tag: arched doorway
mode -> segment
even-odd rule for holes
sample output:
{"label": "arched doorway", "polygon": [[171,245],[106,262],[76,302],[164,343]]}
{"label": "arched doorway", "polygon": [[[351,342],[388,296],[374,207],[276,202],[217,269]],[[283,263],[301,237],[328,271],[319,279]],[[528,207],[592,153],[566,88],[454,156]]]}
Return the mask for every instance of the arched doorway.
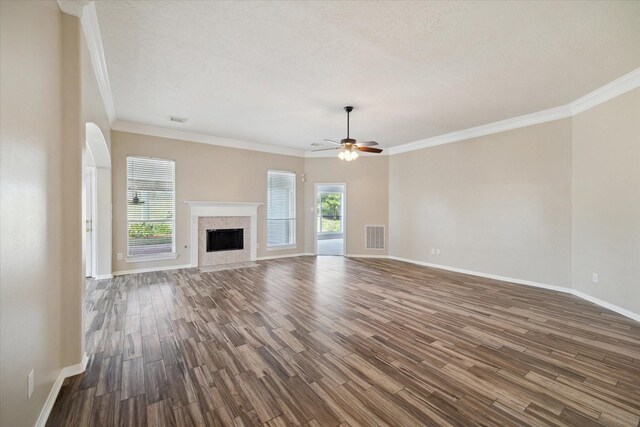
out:
{"label": "arched doorway", "polygon": [[86,261],[86,276],[98,279],[112,278],[111,253],[112,230],[111,211],[111,160],[108,145],[101,130],[95,123],[89,122],[86,126],[86,152],[84,178],[84,200],[85,232],[83,248]]}

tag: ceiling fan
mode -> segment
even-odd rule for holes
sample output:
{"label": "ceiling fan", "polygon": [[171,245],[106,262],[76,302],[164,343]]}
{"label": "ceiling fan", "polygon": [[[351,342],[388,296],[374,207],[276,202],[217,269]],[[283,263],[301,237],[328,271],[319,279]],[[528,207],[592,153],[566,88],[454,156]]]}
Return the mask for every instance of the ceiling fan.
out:
{"label": "ceiling fan", "polygon": [[326,149],[313,150],[314,152],[332,150],[341,150],[338,156],[341,160],[351,161],[356,159],[359,155],[357,151],[373,153],[380,153],[384,150],[377,148],[371,148],[371,147],[379,144],[374,141],[368,141],[358,142],[354,139],[350,138],[349,132],[350,130],[350,124],[349,120],[351,111],[353,110],[353,106],[347,106],[343,109],[347,112],[347,137],[339,142],[339,143],[333,140],[327,139],[323,139],[325,141],[339,146]]}

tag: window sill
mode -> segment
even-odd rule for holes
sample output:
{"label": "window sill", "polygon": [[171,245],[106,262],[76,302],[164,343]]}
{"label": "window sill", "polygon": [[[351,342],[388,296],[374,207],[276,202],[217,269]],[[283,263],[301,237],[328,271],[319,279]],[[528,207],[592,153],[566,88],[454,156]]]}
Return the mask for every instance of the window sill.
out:
{"label": "window sill", "polygon": [[149,255],[142,256],[128,257],[124,260],[128,263],[133,263],[151,261],[157,261],[175,259],[178,257],[177,253],[171,253],[167,254]]}
{"label": "window sill", "polygon": [[295,249],[297,248],[297,244],[293,244],[295,245],[283,245],[277,246],[267,247],[266,251],[275,251],[282,250]]}

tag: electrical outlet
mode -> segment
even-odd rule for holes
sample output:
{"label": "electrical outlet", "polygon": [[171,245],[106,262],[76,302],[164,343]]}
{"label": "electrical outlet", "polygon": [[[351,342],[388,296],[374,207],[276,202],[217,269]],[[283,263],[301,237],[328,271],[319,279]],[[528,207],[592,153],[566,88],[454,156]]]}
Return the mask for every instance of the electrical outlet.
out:
{"label": "electrical outlet", "polygon": [[596,273],[592,273],[592,282],[594,283],[598,283],[598,274]]}
{"label": "electrical outlet", "polygon": [[441,251],[440,249],[437,249],[436,252],[437,255],[440,255]]}
{"label": "electrical outlet", "polygon": [[33,368],[29,373],[27,378],[28,382],[27,386],[28,386],[27,394],[27,398],[30,399],[34,389],[35,379],[35,372]]}
{"label": "electrical outlet", "polygon": [[118,260],[122,260],[123,258],[123,254],[121,253],[117,253],[117,258]]}
{"label": "electrical outlet", "polygon": [[431,254],[435,254],[435,248],[431,248]]}

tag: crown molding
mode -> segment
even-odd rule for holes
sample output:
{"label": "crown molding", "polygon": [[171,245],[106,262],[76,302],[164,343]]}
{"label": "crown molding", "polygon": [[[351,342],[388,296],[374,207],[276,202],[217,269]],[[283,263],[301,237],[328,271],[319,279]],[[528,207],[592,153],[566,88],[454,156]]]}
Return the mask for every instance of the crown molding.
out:
{"label": "crown molding", "polygon": [[80,18],[82,13],[83,8],[89,3],[85,0],[57,0],[57,3],[61,11],[66,14],[74,16]]}
{"label": "crown molding", "polygon": [[545,110],[538,112],[499,121],[484,125],[474,127],[413,142],[393,147],[389,150],[391,155],[422,149],[465,140],[478,137],[533,125],[569,117],[571,116],[571,110],[568,105]]}
{"label": "crown molding", "polygon": [[112,125],[113,130],[138,134],[180,140],[202,143],[212,145],[232,148],[292,156],[301,157],[305,156],[304,151],[291,148],[264,144],[232,139],[219,137],[211,135],[180,130],[159,127],[124,121],[116,120]]}
{"label": "crown molding", "polygon": [[100,31],[95,2],[92,1],[82,8],[81,22],[93,66],[94,71],[107,116],[111,125],[116,121],[116,114],[109,80]]}
{"label": "crown molding", "polygon": [[[311,158],[334,157],[335,151],[316,152],[222,138],[211,135],[180,131],[116,120],[116,114],[107,69],[97,16],[95,2],[86,0],[57,0],[60,10],[64,13],[81,18],[81,22],[89,50],[94,70],[107,115],[113,129],[130,132],[177,139],[185,139],[191,141],[242,149]],[[393,155],[488,135],[574,116],[607,101],[634,89],[640,87],[640,67],[570,103],[565,105],[533,113],[428,138],[388,148],[382,155]],[[363,157],[371,154],[362,152]],[[117,121],[119,128],[114,127]]]}
{"label": "crown molding", "polygon": [[63,13],[80,18],[81,25],[90,55],[94,72],[105,109],[110,125],[112,125],[116,119],[115,106],[113,100],[112,93],[108,76],[106,63],[97,15],[95,1],[81,0],[57,0],[58,6]]}
{"label": "crown molding", "polygon": [[[339,152],[338,150],[329,150],[325,151],[316,152],[312,151],[304,151],[304,158],[323,158],[336,157]],[[381,153],[367,153],[363,152],[359,153],[359,157],[389,156],[388,149],[384,149],[386,150]]]}
{"label": "crown molding", "polygon": [[572,102],[570,105],[573,115],[576,115],[598,105],[634,89],[640,87],[640,68],[639,68],[611,82]]}
{"label": "crown molding", "polygon": [[491,123],[429,138],[389,148],[389,154],[393,155],[465,140],[473,138],[552,121],[573,116],[587,110],[636,88],[640,87],[640,68],[639,68],[566,105]]}

